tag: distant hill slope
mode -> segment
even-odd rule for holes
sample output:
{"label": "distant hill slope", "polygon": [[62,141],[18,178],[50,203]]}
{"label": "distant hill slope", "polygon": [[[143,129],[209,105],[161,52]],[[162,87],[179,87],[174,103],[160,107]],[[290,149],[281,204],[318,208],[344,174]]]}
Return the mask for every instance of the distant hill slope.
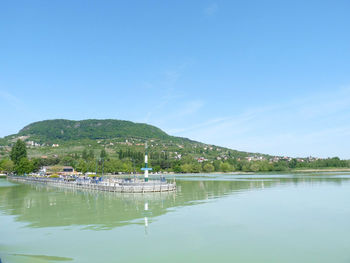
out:
{"label": "distant hill slope", "polygon": [[151,125],[140,123],[135,123],[130,121],[116,120],[111,119],[99,120],[95,119],[76,121],[61,119],[56,119],[54,120],[48,120],[36,122],[28,125],[19,131],[18,136],[29,136],[33,139],[43,142],[57,140],[67,141],[71,140],[92,139],[92,140],[99,139],[108,139],[120,137],[131,137],[148,139],[152,138],[165,140],[173,138],[160,129]]}
{"label": "distant hill slope", "polygon": [[[154,126],[142,123],[136,123],[129,121],[109,119],[100,120],[96,119],[92,119],[76,121],[61,119],[39,121],[28,125],[15,134],[0,138],[0,158],[4,156],[8,156],[12,145],[19,138],[27,142],[30,156],[53,155],[63,156],[78,153],[83,149],[90,147],[96,151],[105,148],[112,155],[117,156],[116,152],[122,149],[126,149],[143,151],[145,141],[149,141],[150,151],[161,153],[165,151],[171,152],[175,155],[190,155],[196,157],[201,156],[210,159],[234,157],[245,157],[254,155],[263,156],[268,156],[263,154],[239,151],[213,145],[210,145],[185,138],[173,136],[169,135],[160,129]],[[59,148],[53,147],[59,143]]]}

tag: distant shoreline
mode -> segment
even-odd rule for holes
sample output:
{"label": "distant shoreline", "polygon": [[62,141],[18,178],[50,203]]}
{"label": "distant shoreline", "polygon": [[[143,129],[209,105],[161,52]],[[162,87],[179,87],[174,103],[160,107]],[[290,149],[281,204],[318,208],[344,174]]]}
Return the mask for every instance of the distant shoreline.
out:
{"label": "distant shoreline", "polygon": [[[283,174],[294,173],[302,173],[323,172],[350,172],[350,168],[321,168],[319,169],[295,169],[283,171],[277,171],[255,172],[250,172],[252,171],[246,172],[242,171],[228,172],[211,172],[203,173],[176,173],[172,172],[156,174],[152,174],[152,176],[163,175],[177,175],[181,176],[198,175],[246,175],[270,174],[274,174],[279,173]],[[128,176],[135,176],[142,177],[143,175],[142,173],[138,173],[136,174],[121,174],[117,175],[105,174],[105,176],[119,177]],[[6,178],[7,176],[2,174],[1,173],[0,178]]]}
{"label": "distant shoreline", "polygon": [[263,171],[258,172],[254,172],[250,171],[248,172],[239,171],[231,172],[219,172],[199,173],[168,173],[168,175],[175,175],[173,174],[180,175],[195,175],[208,174],[212,175],[216,174],[231,175],[248,175],[269,174],[274,174],[278,173],[285,174],[291,173],[318,172],[350,172],[350,168],[323,168],[325,169],[319,168],[321,169],[294,169],[282,171],[271,171],[261,172]]}
{"label": "distant shoreline", "polygon": [[321,169],[299,169],[291,170],[291,172],[350,172],[350,168],[323,168],[325,169],[319,168]]}

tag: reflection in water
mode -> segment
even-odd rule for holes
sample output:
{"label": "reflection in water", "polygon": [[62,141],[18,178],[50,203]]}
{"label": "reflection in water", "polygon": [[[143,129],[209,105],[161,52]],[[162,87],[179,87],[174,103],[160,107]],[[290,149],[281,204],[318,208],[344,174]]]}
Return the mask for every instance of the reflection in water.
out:
{"label": "reflection in water", "polygon": [[212,175],[208,176],[191,176],[179,178],[177,182],[178,192],[172,192],[141,194],[126,194],[103,192],[94,192],[86,190],[62,189],[39,184],[20,184],[13,186],[4,179],[0,179],[0,210],[6,214],[15,215],[17,221],[29,223],[29,227],[44,227],[80,225],[87,229],[102,230],[110,229],[129,224],[144,224],[146,234],[148,231],[148,227],[154,218],[166,213],[176,207],[194,205],[215,198],[254,189],[261,189],[288,184],[319,184],[324,182],[329,183],[341,184],[344,180],[349,181],[347,174],[339,181],[339,176],[335,177],[331,175],[323,176],[289,176],[271,175],[245,176]]}
{"label": "reflection in water", "polygon": [[144,217],[145,233],[146,234],[148,234],[148,219],[147,215],[148,209],[148,202],[146,201],[144,205],[144,209],[146,216]]}
{"label": "reflection in water", "polygon": [[[41,255],[36,255],[18,254],[11,254],[14,256],[18,256],[28,258],[39,259],[49,261],[70,261],[74,260],[72,258],[62,257],[53,256]],[[1,260],[0,262],[1,263]]]}

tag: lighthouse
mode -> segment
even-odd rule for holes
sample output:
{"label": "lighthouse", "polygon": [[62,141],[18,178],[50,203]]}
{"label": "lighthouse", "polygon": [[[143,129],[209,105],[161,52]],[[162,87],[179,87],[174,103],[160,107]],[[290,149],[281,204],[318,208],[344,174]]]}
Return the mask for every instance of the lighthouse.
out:
{"label": "lighthouse", "polygon": [[143,170],[144,172],[144,176],[145,182],[148,182],[148,171],[151,171],[152,169],[153,168],[149,168],[148,165],[148,158],[147,143],[146,141],[145,150],[145,167],[140,170]]}

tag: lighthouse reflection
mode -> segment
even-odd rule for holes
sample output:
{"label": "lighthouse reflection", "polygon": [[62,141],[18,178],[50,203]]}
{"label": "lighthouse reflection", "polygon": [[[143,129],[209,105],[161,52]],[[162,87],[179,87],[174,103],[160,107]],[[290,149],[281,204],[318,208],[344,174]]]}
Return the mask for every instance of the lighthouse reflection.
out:
{"label": "lighthouse reflection", "polygon": [[147,215],[148,211],[148,202],[145,202],[144,207],[145,216],[144,219],[145,233],[147,236],[148,232],[148,219]]}

